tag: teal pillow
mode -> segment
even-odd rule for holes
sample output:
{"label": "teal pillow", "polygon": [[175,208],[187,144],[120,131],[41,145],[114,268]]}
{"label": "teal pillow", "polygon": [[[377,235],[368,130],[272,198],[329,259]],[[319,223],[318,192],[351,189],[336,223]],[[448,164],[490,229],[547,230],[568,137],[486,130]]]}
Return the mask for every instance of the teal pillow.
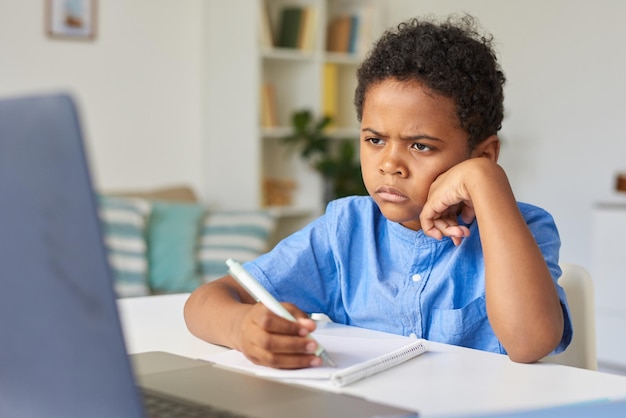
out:
{"label": "teal pillow", "polygon": [[99,204],[99,214],[102,222],[105,245],[109,261],[114,277],[114,289],[118,297],[144,296],[150,293],[148,278],[147,244],[146,239],[147,227],[151,209],[151,205],[147,200],[135,198],[124,198],[110,197],[101,195],[98,200]]}
{"label": "teal pillow", "polygon": [[203,282],[208,282],[224,276],[228,269],[225,262],[229,257],[241,262],[252,260],[268,250],[269,240],[273,233],[276,225],[276,220],[270,212],[262,210],[255,211],[223,211],[209,212],[203,222],[200,249],[198,253]]}
{"label": "teal pillow", "polygon": [[152,213],[150,219],[148,234],[150,271],[149,276],[150,287],[154,293],[173,293],[193,291],[201,283],[198,264],[196,256],[197,252],[200,227],[204,212],[203,206],[198,204],[164,202],[160,201],[152,201]]}

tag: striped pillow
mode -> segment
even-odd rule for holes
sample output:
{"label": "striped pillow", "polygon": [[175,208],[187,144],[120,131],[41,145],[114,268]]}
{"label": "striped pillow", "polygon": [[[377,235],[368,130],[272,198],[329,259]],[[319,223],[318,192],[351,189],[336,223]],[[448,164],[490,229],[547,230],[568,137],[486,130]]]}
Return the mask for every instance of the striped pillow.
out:
{"label": "striped pillow", "polygon": [[268,250],[268,242],[275,228],[276,221],[273,215],[267,211],[261,210],[257,211],[231,211],[209,212],[206,215],[202,225],[199,258],[203,282],[211,281],[226,275],[228,269],[225,262],[229,257],[241,262],[252,260]]}
{"label": "striped pillow", "polygon": [[114,288],[118,297],[144,296],[150,293],[148,282],[148,266],[146,233],[151,209],[151,205],[147,200],[135,198],[124,198],[99,196],[99,212],[103,225],[104,238],[109,260],[114,276]]}

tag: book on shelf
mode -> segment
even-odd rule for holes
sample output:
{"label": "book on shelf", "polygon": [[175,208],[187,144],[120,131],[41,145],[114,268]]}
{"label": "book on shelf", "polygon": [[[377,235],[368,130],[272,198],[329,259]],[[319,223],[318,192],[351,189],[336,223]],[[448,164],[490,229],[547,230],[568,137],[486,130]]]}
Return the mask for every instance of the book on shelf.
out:
{"label": "book on shelf", "polygon": [[297,48],[298,39],[300,30],[300,24],[303,8],[295,6],[290,6],[282,9],[279,30],[278,42],[277,46],[287,48]]}
{"label": "book on shelf", "polygon": [[341,387],[393,367],[424,353],[427,349],[425,340],[398,336],[391,336],[387,338],[381,338],[357,337],[314,332],[312,336],[323,346],[337,367],[324,366],[292,370],[278,369],[257,365],[248,360],[241,352],[234,350],[223,352],[209,356],[203,359],[222,367],[229,368],[250,373],[269,378],[293,380],[311,380],[328,381],[331,385]]}
{"label": "book on shelf", "polygon": [[315,46],[315,38],[317,19],[317,13],[315,8],[311,7],[305,7],[302,12],[297,45],[298,49],[303,50],[313,50]]}
{"label": "book on shelf", "polygon": [[315,8],[306,6],[286,6],[281,10],[278,37],[276,45],[283,48],[289,48],[303,50],[310,50],[314,48],[317,19],[317,12]]}
{"label": "book on shelf", "polygon": [[372,38],[372,27],[375,10],[372,4],[357,7],[350,10],[343,10],[338,13],[330,21],[327,28],[327,51],[333,52],[355,54],[363,54],[369,49]]}
{"label": "book on shelf", "polygon": [[347,52],[352,54],[357,52],[357,45],[360,33],[361,26],[360,23],[360,17],[357,15],[350,15],[350,31],[349,35],[348,40]]}
{"label": "book on shelf", "polygon": [[327,51],[333,52],[344,53],[349,52],[350,36],[351,32],[352,20],[351,16],[347,15],[343,15],[333,19],[329,24],[327,32]]}
{"label": "book on shelf", "polygon": [[270,16],[269,6],[266,1],[263,1],[260,7],[259,14],[259,37],[262,47],[269,49],[275,46],[273,31]]}
{"label": "book on shelf", "polygon": [[266,128],[270,128],[278,126],[277,113],[276,107],[275,90],[273,84],[266,82],[261,85],[261,126]]}

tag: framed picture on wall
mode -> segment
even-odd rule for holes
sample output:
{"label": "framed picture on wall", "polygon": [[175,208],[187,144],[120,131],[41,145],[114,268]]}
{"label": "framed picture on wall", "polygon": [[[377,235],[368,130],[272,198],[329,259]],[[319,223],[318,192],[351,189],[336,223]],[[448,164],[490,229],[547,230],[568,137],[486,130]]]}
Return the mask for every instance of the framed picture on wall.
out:
{"label": "framed picture on wall", "polygon": [[46,22],[46,31],[49,37],[56,38],[83,40],[92,40],[96,38],[97,22],[97,0],[45,0],[46,10],[45,16]]}

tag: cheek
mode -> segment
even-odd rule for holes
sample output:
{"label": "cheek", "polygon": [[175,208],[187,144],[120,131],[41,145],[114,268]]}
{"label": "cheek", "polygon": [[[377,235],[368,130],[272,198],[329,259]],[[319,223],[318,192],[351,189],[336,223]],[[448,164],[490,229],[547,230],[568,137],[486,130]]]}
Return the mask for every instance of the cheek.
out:
{"label": "cheek", "polygon": [[363,149],[363,145],[361,145],[359,151],[359,156],[362,173],[363,177],[374,171],[376,171],[376,167],[372,157],[368,153],[368,152]]}
{"label": "cheek", "polygon": [[370,166],[366,163],[361,162],[361,172],[363,181],[365,186],[367,190],[371,193],[370,187],[374,187],[374,183],[377,176],[376,169]]}
{"label": "cheek", "polygon": [[411,175],[409,180],[412,185],[412,197],[418,201],[425,202],[428,196],[429,191],[432,184],[441,173],[446,171],[438,166],[428,166],[427,164],[423,164],[418,167],[413,166],[410,170]]}
{"label": "cheek", "polygon": [[437,177],[446,172],[458,164],[466,159],[466,157],[456,157],[452,158],[448,157],[450,158],[435,160],[430,160],[418,166],[414,167],[415,171],[414,172],[421,176],[424,181],[428,181],[429,184],[435,181]]}

